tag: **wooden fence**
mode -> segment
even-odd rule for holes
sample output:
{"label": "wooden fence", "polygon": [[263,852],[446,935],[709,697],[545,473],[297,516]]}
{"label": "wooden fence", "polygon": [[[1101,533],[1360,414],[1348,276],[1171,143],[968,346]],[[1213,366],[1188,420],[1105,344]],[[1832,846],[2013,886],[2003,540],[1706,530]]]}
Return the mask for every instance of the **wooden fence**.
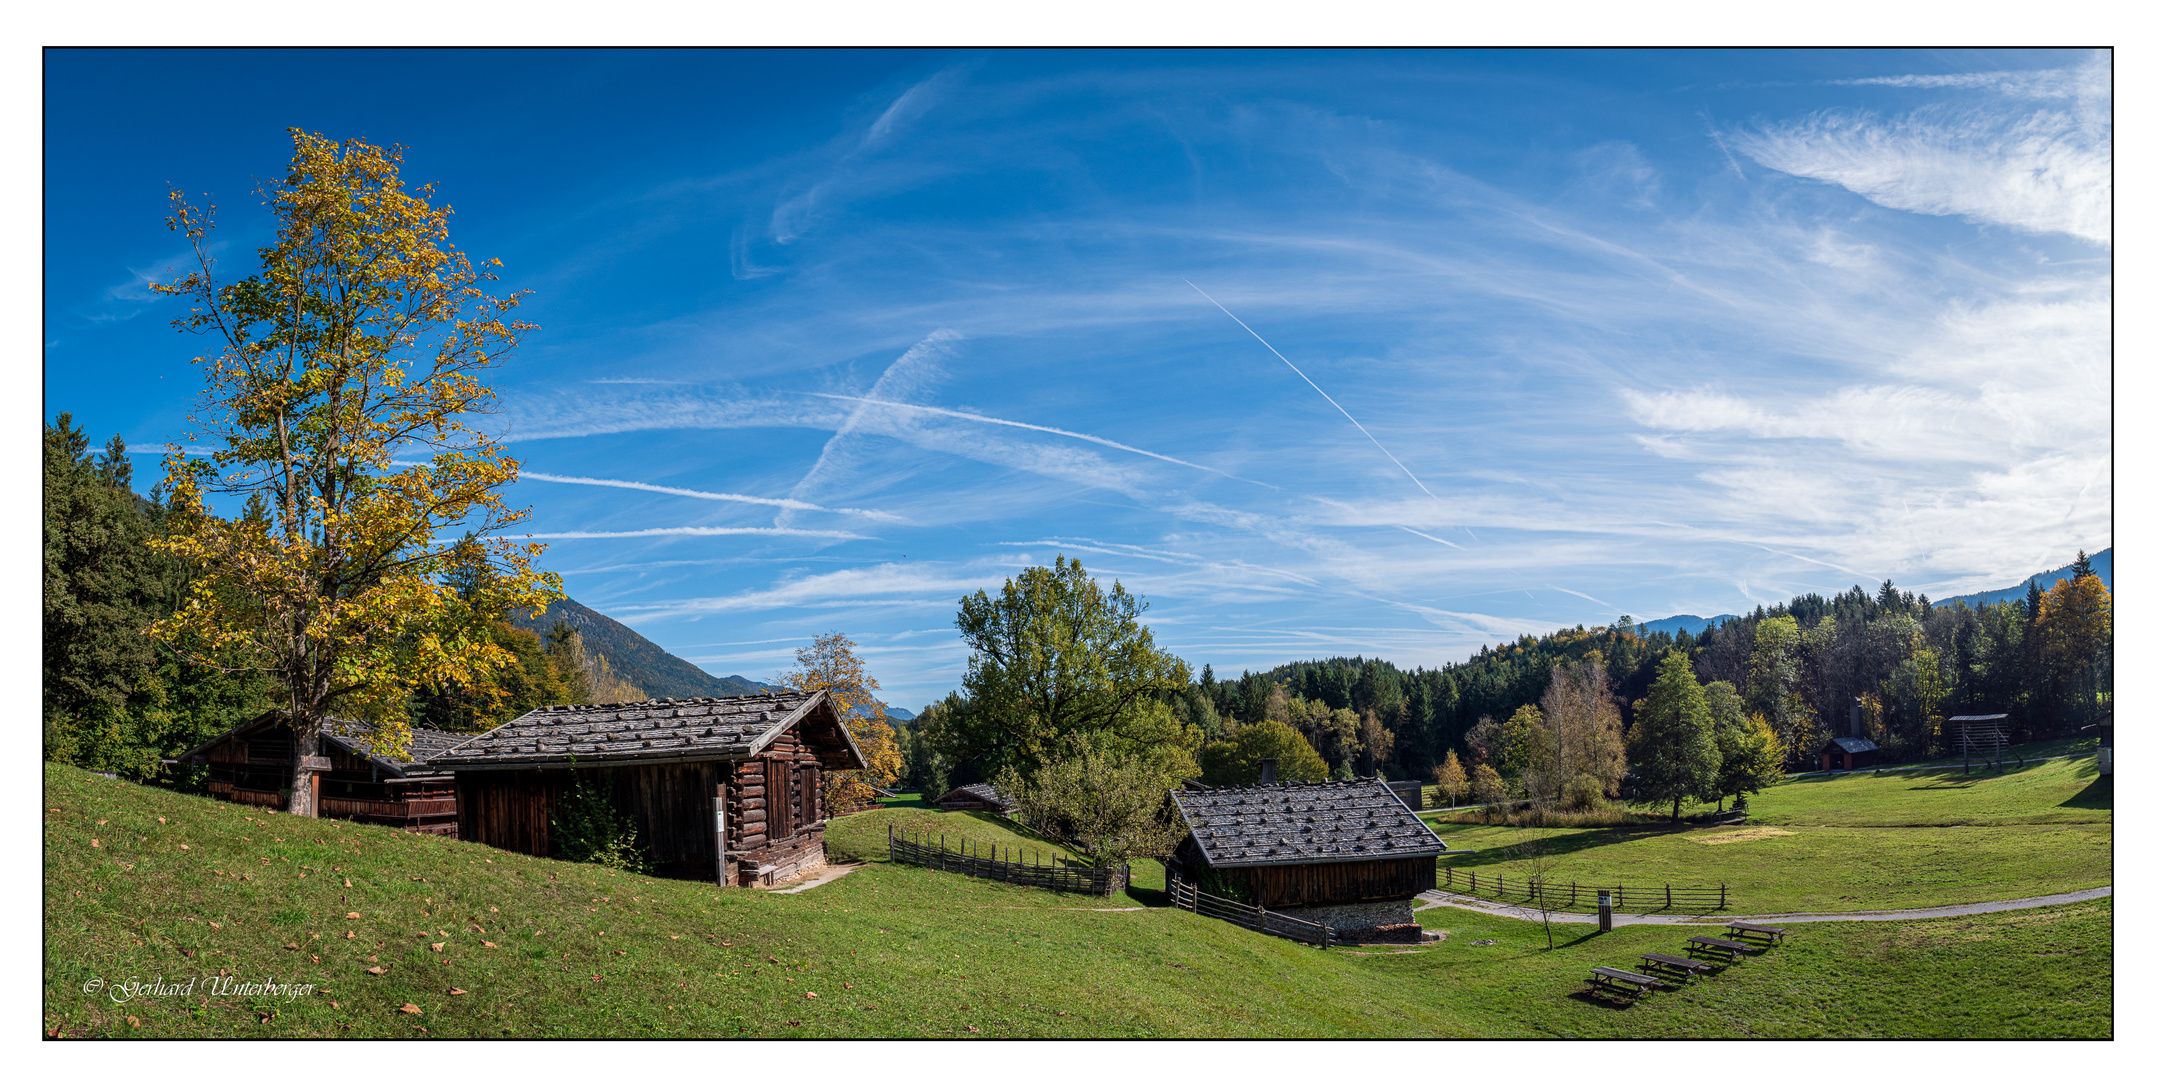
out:
{"label": "wooden fence", "polygon": [[1172,905],[1206,916],[1223,920],[1260,932],[1288,938],[1323,948],[1341,944],[1340,932],[1324,924],[1294,918],[1254,905],[1249,905],[1201,892],[1196,884],[1180,876],[1171,876],[1168,883]]}
{"label": "wooden fence", "polygon": [[1631,908],[1640,910],[1685,909],[1718,910],[1729,907],[1730,893],[1727,885],[1707,886],[1654,885],[1650,886],[1600,885],[1550,881],[1540,883],[1517,876],[1511,885],[1505,875],[1460,870],[1445,867],[1439,886],[1442,890],[1471,895],[1485,895],[1514,901],[1527,906],[1538,906],[1542,897],[1544,905],[1553,909],[1596,908],[1598,891],[1610,891],[1614,909]]}
{"label": "wooden fence", "polygon": [[941,833],[932,844],[926,834],[903,835],[888,826],[888,852],[892,861],[1021,885],[1102,896],[1123,890],[1129,882],[1130,870],[1128,864],[1094,865],[1071,861],[1054,855],[1045,863],[1037,852],[1035,862],[1028,862],[1028,850],[999,844],[971,847],[964,838],[956,848],[949,847]]}

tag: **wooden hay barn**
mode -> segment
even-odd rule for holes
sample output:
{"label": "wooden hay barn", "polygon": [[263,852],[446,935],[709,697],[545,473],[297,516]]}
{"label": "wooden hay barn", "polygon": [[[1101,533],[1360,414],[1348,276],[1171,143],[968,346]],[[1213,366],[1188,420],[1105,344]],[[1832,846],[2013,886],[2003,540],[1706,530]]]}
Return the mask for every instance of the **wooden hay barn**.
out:
{"label": "wooden hay barn", "polygon": [[1834,738],[1825,743],[1819,752],[1819,767],[1822,771],[1849,770],[1874,767],[1879,749],[1870,739],[1856,737]]}
{"label": "wooden hay barn", "polygon": [[998,793],[994,787],[986,782],[958,787],[933,801],[940,810],[953,811],[983,810],[1003,815],[1014,813],[1017,807]]}
{"label": "wooden hay barn", "polygon": [[553,826],[564,798],[581,779],[605,786],[613,808],[634,823],[640,847],[662,875],[715,880],[722,885],[768,884],[825,862],[823,773],[865,768],[864,758],[823,691],[720,698],[658,700],[624,704],[557,706],[536,710],[434,757],[432,765],[455,776],[462,838],[533,855],[560,856]]}
{"label": "wooden hay barn", "polygon": [[[429,767],[425,758],[471,737],[429,728],[414,728],[409,760],[397,760],[367,751],[365,739],[374,729],[366,723],[332,718],[324,722],[321,744],[329,769],[310,772],[320,816],[387,825],[410,831],[458,836],[457,802],[452,778]],[[209,766],[208,792],[217,799],[287,810],[294,769],[294,734],[278,712],[269,712],[179,756],[181,763]]]}
{"label": "wooden hay barn", "polygon": [[1418,941],[1420,932],[1411,915],[1411,898],[1435,885],[1436,858],[1449,850],[1382,780],[1362,779],[1327,783],[1266,785],[1171,793],[1190,833],[1165,864],[1170,873],[1193,880],[1204,891],[1336,928],[1349,941]]}

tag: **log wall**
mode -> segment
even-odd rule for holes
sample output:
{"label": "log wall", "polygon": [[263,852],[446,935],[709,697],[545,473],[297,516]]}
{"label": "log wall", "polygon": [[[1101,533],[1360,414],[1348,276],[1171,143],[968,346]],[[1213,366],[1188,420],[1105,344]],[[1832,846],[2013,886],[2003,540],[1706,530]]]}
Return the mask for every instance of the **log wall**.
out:
{"label": "log wall", "polygon": [[1251,891],[1253,902],[1268,908],[1320,904],[1350,903],[1406,897],[1433,887],[1437,856],[1427,856],[1276,867],[1224,868],[1219,871],[1223,876],[1243,882]]}

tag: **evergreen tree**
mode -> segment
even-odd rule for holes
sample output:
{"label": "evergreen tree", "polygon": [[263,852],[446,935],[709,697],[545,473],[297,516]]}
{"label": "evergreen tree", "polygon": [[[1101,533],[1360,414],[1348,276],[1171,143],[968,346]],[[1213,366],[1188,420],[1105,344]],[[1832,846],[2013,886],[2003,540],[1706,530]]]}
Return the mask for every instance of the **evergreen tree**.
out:
{"label": "evergreen tree", "polygon": [[1673,821],[1677,822],[1682,802],[1715,797],[1721,760],[1713,720],[1686,654],[1673,650],[1660,661],[1656,679],[1646,700],[1638,707],[1636,721],[1629,734],[1635,765],[1638,800],[1652,804],[1671,803]]}

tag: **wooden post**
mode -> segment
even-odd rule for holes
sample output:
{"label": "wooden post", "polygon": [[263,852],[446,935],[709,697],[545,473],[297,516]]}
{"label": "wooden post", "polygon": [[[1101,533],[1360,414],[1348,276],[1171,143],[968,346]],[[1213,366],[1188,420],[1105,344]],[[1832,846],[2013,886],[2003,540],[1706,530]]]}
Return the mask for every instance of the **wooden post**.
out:
{"label": "wooden post", "polygon": [[1722,910],[1727,907],[1727,887],[1726,883],[1721,882],[1720,889],[1720,900],[1719,909]]}
{"label": "wooden post", "polygon": [[1670,883],[1665,885],[1666,902],[1665,906],[1668,910],[1672,905],[1672,896]]}
{"label": "wooden post", "polygon": [[[726,820],[725,799],[723,794],[713,799],[716,861],[716,885],[723,887],[728,885],[726,870],[725,841]],[[890,851],[890,825],[889,827],[889,847]]]}
{"label": "wooden post", "polygon": [[1598,890],[1598,920],[1600,932],[1610,931],[1612,927],[1612,894],[1606,890]]}

